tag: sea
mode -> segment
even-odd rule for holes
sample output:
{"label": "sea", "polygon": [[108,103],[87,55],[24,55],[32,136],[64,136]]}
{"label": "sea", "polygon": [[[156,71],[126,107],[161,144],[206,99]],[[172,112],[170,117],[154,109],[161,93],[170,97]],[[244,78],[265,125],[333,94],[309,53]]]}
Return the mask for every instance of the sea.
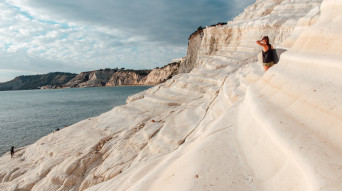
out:
{"label": "sea", "polygon": [[82,120],[96,116],[108,111],[119,105],[124,105],[128,96],[141,92],[152,86],[124,86],[120,87],[105,87],[83,88],[56,89],[46,90],[31,90],[9,91],[0,91],[0,157],[10,150],[11,146],[17,148],[32,144],[42,137],[52,132],[57,128],[61,129],[76,123]]}

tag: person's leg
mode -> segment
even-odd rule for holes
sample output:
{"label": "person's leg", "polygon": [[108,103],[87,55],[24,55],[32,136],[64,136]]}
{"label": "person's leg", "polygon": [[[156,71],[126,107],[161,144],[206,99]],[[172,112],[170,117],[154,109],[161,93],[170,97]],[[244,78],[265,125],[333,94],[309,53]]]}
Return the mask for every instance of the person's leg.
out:
{"label": "person's leg", "polygon": [[264,66],[265,73],[270,67],[271,66],[269,66]]}

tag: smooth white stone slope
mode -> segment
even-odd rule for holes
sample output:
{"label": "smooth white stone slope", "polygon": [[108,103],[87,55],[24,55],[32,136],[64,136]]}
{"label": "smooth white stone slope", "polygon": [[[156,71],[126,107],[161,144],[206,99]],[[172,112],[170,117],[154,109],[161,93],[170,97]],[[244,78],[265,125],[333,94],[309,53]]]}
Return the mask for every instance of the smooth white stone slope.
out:
{"label": "smooth white stone slope", "polygon": [[342,80],[342,38],[340,34],[342,21],[342,1],[324,0],[321,7],[321,15],[317,24],[300,34],[289,51],[283,54],[280,63],[268,71],[260,81],[249,87],[239,115],[239,127],[238,131],[239,143],[256,178],[263,190],[342,190]]}
{"label": "smooth white stone slope", "polygon": [[[195,67],[190,73],[178,75],[164,83],[128,98],[127,105],[116,107],[112,111],[84,121],[44,137],[35,143],[19,151],[13,160],[7,154],[0,158],[0,190],[182,190],[299,190],[341,190],[341,127],[341,83],[340,71],[341,51],[338,46],[342,40],[338,35],[341,18],[341,1],[325,0],[322,6],[322,16],[320,16],[320,0],[258,0],[255,4],[249,7],[238,17],[226,26],[211,27],[204,30],[204,34]],[[260,49],[254,42],[264,35],[269,35],[275,46],[289,49],[281,57],[281,62],[264,74],[262,67],[255,61]]]}

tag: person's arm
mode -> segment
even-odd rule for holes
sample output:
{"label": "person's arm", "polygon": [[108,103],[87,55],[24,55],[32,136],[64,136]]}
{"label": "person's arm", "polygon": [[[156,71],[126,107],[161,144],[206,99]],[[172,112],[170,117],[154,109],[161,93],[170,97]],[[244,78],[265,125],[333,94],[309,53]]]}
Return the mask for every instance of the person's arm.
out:
{"label": "person's arm", "polygon": [[263,49],[265,52],[268,47],[268,46],[261,41],[260,40],[255,42],[257,43],[257,44],[263,47]]}
{"label": "person's arm", "polygon": [[261,42],[263,41],[259,40],[255,42],[257,43],[257,44],[261,46],[263,46],[265,44]]}

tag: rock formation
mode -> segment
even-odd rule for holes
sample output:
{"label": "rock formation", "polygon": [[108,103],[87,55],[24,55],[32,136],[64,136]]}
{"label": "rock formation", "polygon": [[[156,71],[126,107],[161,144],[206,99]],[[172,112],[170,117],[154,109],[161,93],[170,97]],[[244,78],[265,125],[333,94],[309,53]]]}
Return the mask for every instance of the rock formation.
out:
{"label": "rock formation", "polygon": [[[264,190],[305,190],[342,190],[342,184],[342,96],[342,75],[342,61],[341,48],[342,37],[336,32],[341,30],[342,1],[324,0],[321,6],[321,16],[315,20],[316,24],[296,36],[296,41],[291,37],[291,43],[285,41],[285,45],[292,45],[282,56],[278,65],[264,75],[261,79],[248,88],[244,101],[241,106],[239,121],[239,128],[237,132],[241,150],[246,157],[247,164],[252,169],[256,180]],[[247,138],[250,133],[255,136]],[[246,120],[245,115],[251,116]],[[256,153],[260,151],[264,154]]]}
{"label": "rock formation", "polygon": [[105,86],[105,85],[111,77],[116,71],[117,70],[112,69],[109,69],[105,70],[99,70],[88,72],[83,72],[81,73],[64,85],[64,87],[76,88],[83,87],[98,87]]}
{"label": "rock formation", "polygon": [[165,81],[171,78],[175,75],[177,74],[179,67],[180,63],[184,60],[182,59],[177,59],[179,60],[175,60],[167,65],[161,68],[156,68],[149,73],[146,78],[143,82],[144,85],[155,85]]}
{"label": "rock formation", "polygon": [[203,28],[199,26],[198,30],[191,34],[188,40],[188,44],[187,55],[184,61],[180,63],[180,67],[179,68],[178,73],[186,73],[190,72],[193,68],[195,63],[196,63],[198,56],[199,49],[201,48],[201,44],[203,36]]}
{"label": "rock formation", "polygon": [[142,73],[138,75],[139,71],[132,71],[134,70],[128,71],[124,71],[112,69],[107,69],[105,70],[99,70],[88,72],[83,72],[66,84],[65,83],[64,87],[78,88],[83,87],[96,87],[113,86],[134,85],[138,85],[140,80],[144,78],[150,71],[147,70],[139,73]]}
{"label": "rock formation", "polygon": [[143,84],[143,82],[146,78],[147,75],[149,75],[149,73],[145,73],[142,75],[135,72],[127,72],[119,71],[112,75],[112,76],[106,84],[106,86],[115,86],[134,85],[138,85]]}
{"label": "rock formation", "polygon": [[75,74],[58,72],[45,74],[41,75],[21,76],[17,77],[9,82],[0,83],[0,91],[10,90],[45,89],[70,88],[97,87],[104,87],[121,86],[144,85],[155,85],[165,81],[178,73],[179,66],[183,59],[175,59],[175,60],[161,68],[158,67],[152,70],[135,70],[119,69],[104,69],[86,72],[83,72],[77,75]]}
{"label": "rock formation", "polygon": [[67,82],[76,76],[76,74],[59,72],[55,72],[53,73],[43,74],[39,75],[23,76],[16,77],[16,78],[10,81],[4,83],[0,83],[0,91],[9,90],[21,90],[34,89],[38,89],[42,87],[49,88],[47,87],[54,88],[60,88]]}
{"label": "rock formation", "polygon": [[116,86],[139,85],[155,85],[165,81],[166,80],[177,74],[180,62],[182,62],[182,58],[177,60],[161,68],[156,68],[152,70],[125,70],[111,69],[99,70],[88,72],[83,72],[81,73],[64,85],[64,87],[69,88],[92,87],[102,87],[104,86],[109,87]]}
{"label": "rock formation", "polygon": [[[129,97],[126,105],[118,107],[102,115],[83,121],[42,138],[34,144],[21,149],[11,161],[9,153],[0,158],[0,189],[5,190],[161,190],[230,190],[239,191],[250,190],[335,191],[342,190],[342,125],[342,103],[341,50],[340,46],[342,39],[339,33],[341,26],[342,1],[332,0],[258,0],[233,21],[226,25],[209,27],[203,30],[203,36],[195,50],[197,57],[190,73],[176,75],[172,78],[141,93]],[[272,45],[287,49],[276,66],[264,73],[262,67],[257,61],[257,55],[260,49],[254,42],[264,35],[270,36]]]}

